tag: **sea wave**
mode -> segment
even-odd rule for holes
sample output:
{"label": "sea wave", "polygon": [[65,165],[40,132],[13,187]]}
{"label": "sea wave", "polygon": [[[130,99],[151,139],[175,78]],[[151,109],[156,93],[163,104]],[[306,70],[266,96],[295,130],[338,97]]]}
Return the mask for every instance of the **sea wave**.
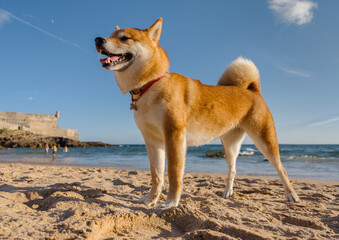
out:
{"label": "sea wave", "polygon": [[259,150],[251,148],[246,148],[245,151],[248,151],[259,152]]}
{"label": "sea wave", "polygon": [[242,151],[240,151],[239,155],[242,156],[251,156],[255,154],[256,152],[260,152],[258,150],[251,148],[247,148]]}
{"label": "sea wave", "polygon": [[243,151],[242,151],[238,154],[241,156],[251,156],[255,154],[255,152],[253,151],[249,151],[245,150]]}
{"label": "sea wave", "polygon": [[283,158],[283,160],[293,160],[310,161],[337,161],[339,160],[338,158],[326,157],[322,157],[310,155],[304,155],[300,156],[293,155]]}

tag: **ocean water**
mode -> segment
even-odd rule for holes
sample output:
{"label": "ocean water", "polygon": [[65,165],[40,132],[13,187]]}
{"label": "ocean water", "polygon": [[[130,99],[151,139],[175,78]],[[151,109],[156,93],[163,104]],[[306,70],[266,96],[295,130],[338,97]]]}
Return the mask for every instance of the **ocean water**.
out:
{"label": "ocean water", "polygon": [[[36,149],[20,148],[4,150],[0,150],[0,162],[16,162],[65,165],[79,165],[116,168],[120,169],[149,170],[149,163],[146,149],[144,145],[122,145],[118,147],[94,148],[69,148],[69,152],[65,153],[60,148],[55,159],[53,159],[51,153],[46,155],[43,149]],[[281,160],[290,178],[318,179],[339,181],[339,145],[280,145]],[[222,145],[204,145],[197,147],[189,147],[187,151],[186,167],[185,172],[221,173],[227,174],[228,170],[225,158],[207,158],[205,153],[214,153],[222,150]],[[273,167],[257,149],[254,145],[243,145],[237,160],[237,174],[269,176],[278,176]]]}

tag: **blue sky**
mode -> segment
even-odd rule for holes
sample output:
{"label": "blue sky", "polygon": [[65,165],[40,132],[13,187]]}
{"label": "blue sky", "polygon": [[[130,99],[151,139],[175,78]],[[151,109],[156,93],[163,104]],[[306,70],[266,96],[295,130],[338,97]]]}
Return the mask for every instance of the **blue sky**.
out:
{"label": "blue sky", "polygon": [[160,43],[167,52],[171,62],[170,70],[200,80],[206,84],[215,85],[226,67],[238,56],[249,58],[257,65],[261,75],[262,92],[273,114],[280,143],[300,143],[314,144],[325,143],[339,144],[339,0],[318,1],[314,0],[230,1],[152,1],[91,1],[1,0],[0,8],[0,111],[54,114],[56,110],[60,110],[59,124],[61,128],[77,128],[82,141],[102,141],[112,143],[144,143],[134,122],[133,113],[129,110],[130,98],[128,94],[122,95],[114,79],[113,73],[102,68],[94,46],[94,39],[98,36],[108,37],[115,26],[143,28],[149,27],[157,18],[163,17],[164,21]]}

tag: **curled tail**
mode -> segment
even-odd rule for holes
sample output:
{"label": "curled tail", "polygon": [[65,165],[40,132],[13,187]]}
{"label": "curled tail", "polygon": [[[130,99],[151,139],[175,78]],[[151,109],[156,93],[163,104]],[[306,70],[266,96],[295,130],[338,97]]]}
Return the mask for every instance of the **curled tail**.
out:
{"label": "curled tail", "polygon": [[238,57],[225,71],[221,77],[218,83],[218,85],[223,86],[239,86],[250,90],[255,92],[259,92],[260,94],[260,79],[259,72],[257,68],[253,62],[251,60],[240,57]]}

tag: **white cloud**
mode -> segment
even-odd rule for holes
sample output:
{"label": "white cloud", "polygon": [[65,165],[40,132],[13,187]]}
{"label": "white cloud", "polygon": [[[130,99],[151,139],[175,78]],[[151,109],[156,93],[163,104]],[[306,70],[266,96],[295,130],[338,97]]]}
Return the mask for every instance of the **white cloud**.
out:
{"label": "white cloud", "polygon": [[339,117],[334,117],[336,118],[331,118],[326,120],[312,123],[307,126],[312,127],[313,127],[325,125],[333,122],[339,121]]}
{"label": "white cloud", "polygon": [[310,0],[269,0],[269,8],[275,12],[282,21],[291,24],[301,25],[309,23],[313,18],[313,9],[317,9],[318,5],[318,4]]}
{"label": "white cloud", "polygon": [[33,97],[30,97],[26,100],[32,101],[33,99]]}
{"label": "white cloud", "polygon": [[279,69],[287,73],[297,76],[306,78],[311,77],[313,76],[310,73],[303,71],[295,69],[287,68],[281,66],[277,66]]}
{"label": "white cloud", "polygon": [[9,13],[0,9],[0,29],[7,21],[8,23],[11,19],[11,17]]}
{"label": "white cloud", "polygon": [[25,17],[32,19],[36,19],[36,17],[35,16],[30,14],[26,14]]}

